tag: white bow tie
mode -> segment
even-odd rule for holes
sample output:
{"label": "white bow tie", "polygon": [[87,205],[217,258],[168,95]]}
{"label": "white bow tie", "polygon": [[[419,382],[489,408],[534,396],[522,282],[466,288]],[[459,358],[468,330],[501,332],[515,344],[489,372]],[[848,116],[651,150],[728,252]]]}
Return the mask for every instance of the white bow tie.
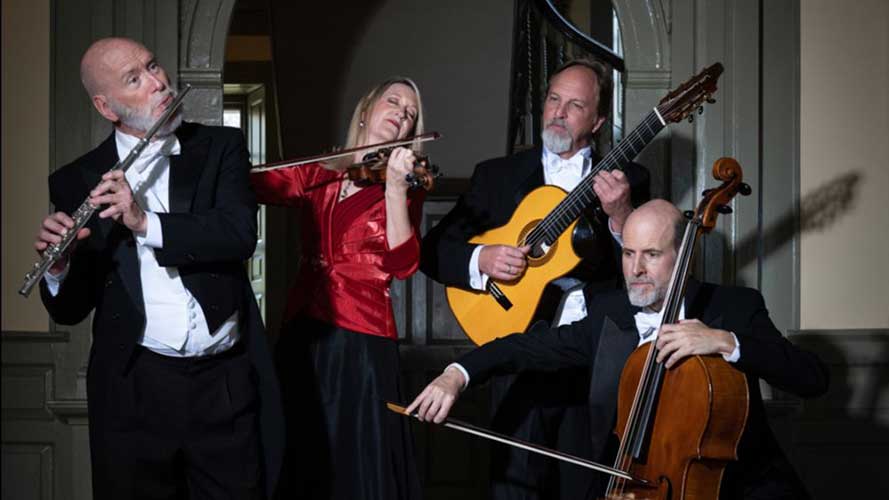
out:
{"label": "white bow tie", "polygon": [[581,155],[577,155],[567,160],[557,158],[551,165],[554,174],[563,170],[571,170],[578,174],[582,173],[585,158]]}
{"label": "white bow tie", "polygon": [[173,133],[163,138],[150,142],[143,150],[138,159],[134,162],[133,167],[141,174],[152,162],[152,160],[158,156],[165,156],[178,155],[181,151],[181,147],[177,137]]}
{"label": "white bow tie", "polygon": [[642,333],[650,328],[654,330],[660,327],[661,321],[661,313],[648,313],[640,311],[634,316],[637,327]]}

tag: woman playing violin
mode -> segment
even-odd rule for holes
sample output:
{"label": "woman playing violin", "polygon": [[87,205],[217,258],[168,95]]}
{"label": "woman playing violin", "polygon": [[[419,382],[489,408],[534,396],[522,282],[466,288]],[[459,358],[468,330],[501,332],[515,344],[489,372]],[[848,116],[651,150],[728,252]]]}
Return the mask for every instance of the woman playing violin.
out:
{"label": "woman playing violin", "polygon": [[[285,324],[275,352],[288,420],[288,455],[285,459],[283,498],[391,499],[419,497],[419,486],[414,467],[412,441],[406,421],[386,410],[384,400],[403,400],[398,381],[399,371],[396,327],[389,294],[392,278],[406,279],[418,269],[420,221],[424,190],[409,190],[406,175],[412,171],[416,160],[413,150],[397,147],[387,155],[385,183],[361,187],[349,180],[345,167],[361,162],[370,149],[334,162],[252,173],[251,181],[260,203],[299,207],[301,242],[299,274],[288,298]],[[348,132],[346,148],[383,143],[423,132],[422,104],[416,84],[408,78],[392,78],[373,88],[356,106]]]}

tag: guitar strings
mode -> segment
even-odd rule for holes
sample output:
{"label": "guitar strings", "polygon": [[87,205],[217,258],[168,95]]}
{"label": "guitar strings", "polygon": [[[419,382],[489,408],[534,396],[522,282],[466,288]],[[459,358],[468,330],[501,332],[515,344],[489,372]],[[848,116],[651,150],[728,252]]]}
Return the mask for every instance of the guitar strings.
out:
{"label": "guitar strings", "polygon": [[[543,221],[531,231],[526,239],[525,243],[533,246],[539,243],[542,236],[547,238],[551,245],[571,222],[578,217],[584,206],[592,202],[595,197],[592,187],[594,176],[604,170],[612,170],[619,167],[620,163],[617,157],[621,156],[627,162],[632,160],[664,127],[658,118],[656,113],[652,112],[647,115],[636,129],[623,140],[602,160],[593,169],[557,206]],[[651,135],[647,139],[643,135],[645,129]],[[639,143],[638,150],[636,145],[637,139]],[[632,152],[632,156],[627,155]]]}

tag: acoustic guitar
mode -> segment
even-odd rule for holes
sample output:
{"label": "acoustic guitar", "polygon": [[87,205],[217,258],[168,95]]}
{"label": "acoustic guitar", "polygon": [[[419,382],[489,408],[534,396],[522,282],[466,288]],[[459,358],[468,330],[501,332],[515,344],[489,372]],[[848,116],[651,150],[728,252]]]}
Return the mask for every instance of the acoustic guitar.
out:
{"label": "acoustic guitar", "polygon": [[509,282],[489,279],[485,291],[467,290],[451,286],[446,288],[448,303],[458,322],[471,340],[478,345],[515,332],[524,332],[532,319],[546,285],[571,271],[581,261],[572,245],[572,234],[580,216],[587,208],[599,202],[593,189],[593,178],[599,171],[621,169],[621,164],[633,160],[644,148],[667,124],[693,118],[695,110],[701,111],[705,102],[712,103],[718,79],[724,69],[720,63],[715,63],[668,94],[642,121],[637,127],[611,150],[569,194],[556,186],[541,186],[525,196],[506,225],[492,229],[471,239],[470,243],[485,245],[503,244],[517,246],[529,245],[528,265],[524,273],[517,279]]}

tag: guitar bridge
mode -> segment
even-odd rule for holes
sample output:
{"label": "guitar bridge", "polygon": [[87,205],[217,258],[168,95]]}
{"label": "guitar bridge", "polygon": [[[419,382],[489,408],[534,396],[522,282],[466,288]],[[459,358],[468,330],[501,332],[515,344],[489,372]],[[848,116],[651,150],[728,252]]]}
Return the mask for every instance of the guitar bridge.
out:
{"label": "guitar bridge", "polygon": [[488,282],[487,290],[495,300],[503,309],[507,311],[511,309],[513,305],[512,303],[493,281]]}

